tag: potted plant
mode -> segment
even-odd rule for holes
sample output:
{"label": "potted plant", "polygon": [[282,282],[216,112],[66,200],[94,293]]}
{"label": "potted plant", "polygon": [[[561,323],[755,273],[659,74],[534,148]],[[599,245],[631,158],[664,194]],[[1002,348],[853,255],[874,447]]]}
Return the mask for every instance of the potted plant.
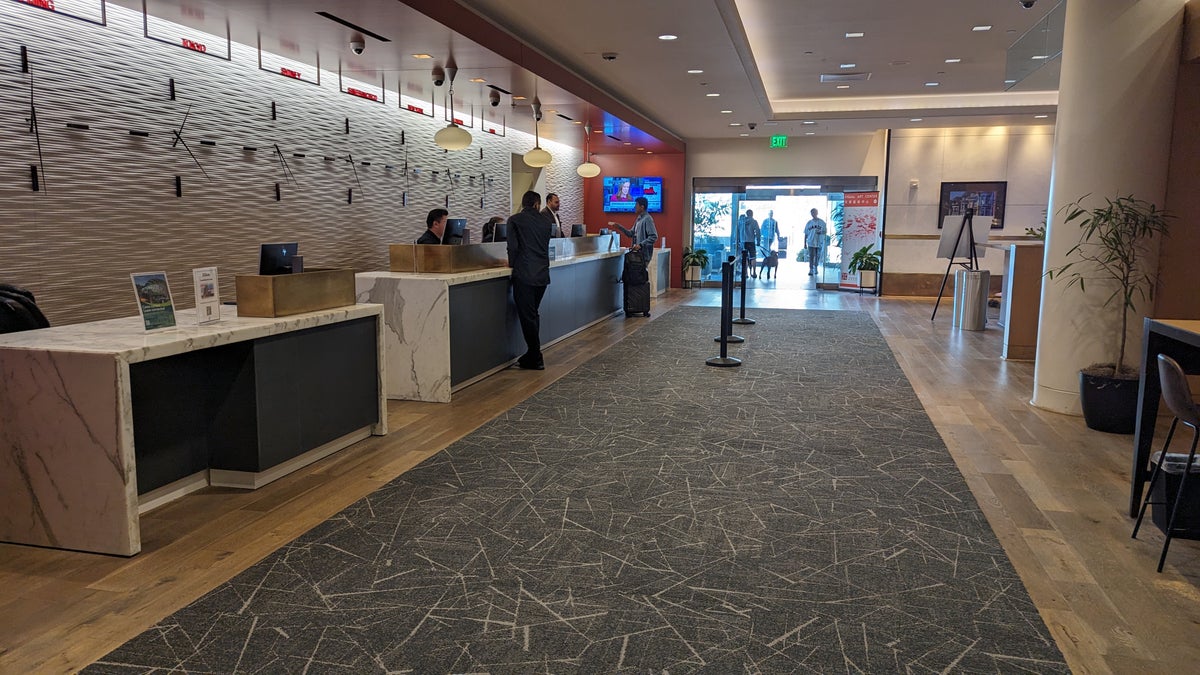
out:
{"label": "potted plant", "polygon": [[694,249],[685,247],[682,259],[682,263],[684,274],[684,279],[690,284],[700,281],[701,272],[709,265],[709,257],[706,249]]}
{"label": "potted plant", "polygon": [[1073,260],[1046,272],[1051,279],[1066,278],[1069,286],[1077,286],[1086,293],[1086,281],[1099,282],[1104,289],[1113,289],[1103,304],[1119,314],[1119,339],[1111,362],[1092,364],[1080,371],[1080,396],[1086,423],[1089,428],[1112,433],[1132,434],[1135,428],[1140,372],[1126,360],[1126,344],[1130,315],[1136,311],[1135,300],[1152,300],[1156,282],[1155,270],[1146,269],[1144,260],[1157,236],[1167,236],[1169,215],[1151,203],[1128,196],[1119,196],[1115,199],[1105,198],[1105,205],[1090,209],[1081,205],[1086,196],[1062,208],[1066,215],[1063,224],[1076,223],[1081,229],[1080,241],[1065,254]]}
{"label": "potted plant", "polygon": [[851,257],[848,266],[848,271],[853,274],[857,272],[859,276],[859,288],[877,288],[878,280],[878,271],[881,265],[881,252],[873,249],[875,244],[869,244],[857,250]]}

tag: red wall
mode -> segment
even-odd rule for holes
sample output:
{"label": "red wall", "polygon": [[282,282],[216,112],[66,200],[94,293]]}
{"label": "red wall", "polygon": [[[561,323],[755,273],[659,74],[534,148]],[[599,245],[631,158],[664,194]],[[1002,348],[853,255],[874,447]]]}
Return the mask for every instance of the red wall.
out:
{"label": "red wall", "polygon": [[[627,228],[632,228],[635,217],[631,214],[607,214],[603,212],[603,176],[663,176],[663,212],[652,216],[660,238],[655,247],[660,247],[665,236],[668,249],[672,249],[672,256],[670,278],[672,287],[681,287],[681,267],[683,220],[685,210],[685,155],[680,153],[657,155],[632,154],[626,155],[594,155],[592,160],[602,168],[601,176],[584,180],[584,216],[589,234],[595,234],[610,221],[616,222]],[[621,236],[623,245],[630,245],[628,237]]]}

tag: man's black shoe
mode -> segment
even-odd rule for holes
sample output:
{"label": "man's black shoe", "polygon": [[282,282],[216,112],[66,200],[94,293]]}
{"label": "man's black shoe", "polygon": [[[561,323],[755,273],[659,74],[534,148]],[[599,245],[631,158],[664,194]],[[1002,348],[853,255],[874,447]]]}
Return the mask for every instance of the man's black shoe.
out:
{"label": "man's black shoe", "polygon": [[540,363],[534,364],[518,361],[517,366],[522,369],[533,370],[544,370],[545,368],[544,363]]}

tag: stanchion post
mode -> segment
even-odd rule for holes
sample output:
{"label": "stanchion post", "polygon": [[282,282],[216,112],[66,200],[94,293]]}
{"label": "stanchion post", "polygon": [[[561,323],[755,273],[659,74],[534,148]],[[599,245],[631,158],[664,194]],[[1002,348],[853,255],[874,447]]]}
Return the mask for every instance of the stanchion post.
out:
{"label": "stanchion post", "polygon": [[727,348],[732,316],[732,298],[734,267],[731,260],[722,264],[722,284],[721,317],[720,335],[717,339],[720,343],[720,356],[707,359],[705,364],[716,367],[735,367],[741,365],[741,360],[733,357],[729,357]]}
{"label": "stanchion post", "polygon": [[739,318],[735,319],[731,319],[731,322],[740,325],[752,325],[757,322],[753,319],[746,318],[746,289],[748,274],[748,268],[752,263],[748,260],[749,256],[749,250],[743,249],[741,254],[742,272],[742,283],[740,295],[740,311]]}
{"label": "stanchion post", "polygon": [[723,322],[721,332],[725,335],[720,335],[714,338],[714,341],[720,341],[724,339],[729,343],[736,344],[743,343],[746,338],[732,334],[733,316],[733,301],[734,273],[737,260],[736,256],[731,255],[723,266],[728,265],[730,269],[730,285],[726,291],[723,287],[722,301],[723,305],[728,305],[729,311],[727,315],[723,315]]}

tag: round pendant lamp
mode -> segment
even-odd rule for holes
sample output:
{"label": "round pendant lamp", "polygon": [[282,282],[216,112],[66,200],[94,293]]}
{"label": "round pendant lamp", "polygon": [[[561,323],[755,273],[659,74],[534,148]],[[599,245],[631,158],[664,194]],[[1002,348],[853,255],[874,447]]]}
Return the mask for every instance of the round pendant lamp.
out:
{"label": "round pendant lamp", "polygon": [[448,151],[455,151],[467,148],[472,143],[472,135],[454,122],[453,95],[453,88],[454,78],[457,72],[457,67],[452,59],[447,63],[446,71],[449,81],[449,98],[450,122],[447,127],[439,130],[434,137],[434,141],[437,146]]}
{"label": "round pendant lamp", "polygon": [[539,168],[547,166],[552,162],[552,155],[548,152],[540,147],[540,139],[538,133],[538,123],[542,116],[540,99],[535,95],[533,102],[535,141],[535,147],[523,155],[523,159],[526,165],[532,168]]}
{"label": "round pendant lamp", "polygon": [[577,174],[583,178],[592,178],[598,176],[601,172],[600,166],[591,161],[590,144],[591,128],[589,123],[584,125],[585,137],[585,162],[578,166],[576,170]]}

